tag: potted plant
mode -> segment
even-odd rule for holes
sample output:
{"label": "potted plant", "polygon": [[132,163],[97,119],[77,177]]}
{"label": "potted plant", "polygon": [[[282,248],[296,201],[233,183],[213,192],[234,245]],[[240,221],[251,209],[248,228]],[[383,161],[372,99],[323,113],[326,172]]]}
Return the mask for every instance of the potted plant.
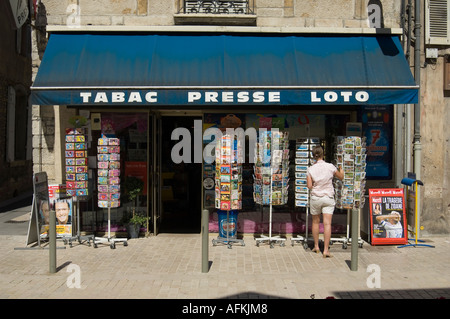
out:
{"label": "potted plant", "polygon": [[146,225],[148,219],[143,213],[139,212],[133,212],[132,216],[129,220],[127,226],[127,230],[130,237],[131,238],[138,238],[139,236],[140,229],[142,225]]}
{"label": "potted plant", "polygon": [[128,221],[128,224],[126,225],[128,233],[131,238],[137,238],[139,235],[139,230],[142,225],[146,225],[148,218],[141,213],[136,211],[136,200],[143,189],[144,183],[143,181],[135,177],[130,176],[126,178],[125,183],[125,188],[127,192],[129,198],[132,203],[132,213],[131,217]]}

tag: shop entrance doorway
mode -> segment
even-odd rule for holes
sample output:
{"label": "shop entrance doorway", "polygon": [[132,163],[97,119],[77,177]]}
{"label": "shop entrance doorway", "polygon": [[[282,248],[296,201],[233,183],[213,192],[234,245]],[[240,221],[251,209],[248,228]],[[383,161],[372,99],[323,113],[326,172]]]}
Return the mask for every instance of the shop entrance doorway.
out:
{"label": "shop entrance doorway", "polygon": [[[201,219],[202,163],[194,163],[194,120],[201,120],[202,118],[198,116],[162,116],[161,121],[160,156],[161,162],[160,185],[160,219],[159,233],[200,233],[201,227]],[[181,142],[182,138],[177,136],[181,140],[172,140],[172,132],[178,128],[184,128],[189,131],[191,138],[190,148],[191,160],[178,163],[173,159],[172,150],[177,144]],[[187,151],[187,148],[182,151],[176,153],[183,156],[183,151]]]}

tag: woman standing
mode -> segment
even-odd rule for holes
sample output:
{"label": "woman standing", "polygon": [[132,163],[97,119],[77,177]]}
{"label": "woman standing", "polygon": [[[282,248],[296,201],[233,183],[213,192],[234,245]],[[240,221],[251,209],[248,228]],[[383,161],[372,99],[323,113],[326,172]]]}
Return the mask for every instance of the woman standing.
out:
{"label": "woman standing", "polygon": [[312,217],[312,230],[314,241],[314,245],[313,252],[320,253],[319,244],[319,234],[320,214],[322,213],[323,217],[324,231],[324,243],[323,258],[332,257],[332,256],[329,252],[329,244],[331,237],[331,225],[333,213],[335,208],[334,191],[333,183],[332,182],[334,176],[342,180],[344,177],[344,173],[341,167],[338,170],[334,165],[327,163],[323,160],[323,148],[320,146],[316,146],[312,152],[316,163],[307,169],[307,187],[311,190],[310,205],[310,210]]}

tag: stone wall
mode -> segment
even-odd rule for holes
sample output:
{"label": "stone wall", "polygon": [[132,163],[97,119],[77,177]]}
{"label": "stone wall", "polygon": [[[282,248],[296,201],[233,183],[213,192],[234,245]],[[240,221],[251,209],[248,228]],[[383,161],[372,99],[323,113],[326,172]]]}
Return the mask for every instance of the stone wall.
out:
{"label": "stone wall", "polygon": [[[27,145],[15,145],[22,147],[18,157],[16,150],[12,160],[7,158],[8,139],[10,136],[8,133],[8,109],[9,89],[12,88],[16,95],[16,103],[19,103],[17,97],[20,93],[24,100],[20,103],[21,113],[16,113],[16,120],[27,135],[26,106],[26,99],[29,94],[29,88],[31,84],[31,59],[27,51],[30,46],[28,37],[29,29],[25,24],[19,31],[13,28],[13,21],[9,19],[6,13],[9,9],[9,3],[3,2],[0,5],[0,115],[0,203],[31,191],[32,189],[32,162],[30,156],[24,155],[27,151]],[[22,34],[20,54],[17,49],[17,34],[19,32]]]}
{"label": "stone wall", "polygon": [[421,179],[424,184],[422,191],[422,199],[423,205],[421,219],[421,226],[423,226],[423,234],[430,233],[437,234],[450,233],[450,144],[449,140],[450,134],[448,128],[450,121],[450,94],[443,91],[443,81],[445,54],[450,55],[450,51],[448,52],[441,52],[441,56],[435,60],[423,60],[422,64],[421,81],[421,129],[422,157],[422,175]]}
{"label": "stone wall", "polygon": [[[182,0],[41,0],[47,8],[49,25],[70,25],[74,26],[78,23],[82,25],[109,26],[121,25],[130,26],[174,26],[174,16],[181,5]],[[369,0],[356,0],[352,1],[344,0],[316,0],[312,1],[296,0],[254,0],[258,27],[320,27],[343,28],[369,28],[368,20],[367,7]],[[401,1],[391,0],[381,1],[384,27],[389,28],[398,28],[400,24]],[[80,19],[76,20],[76,10],[80,11]]]}

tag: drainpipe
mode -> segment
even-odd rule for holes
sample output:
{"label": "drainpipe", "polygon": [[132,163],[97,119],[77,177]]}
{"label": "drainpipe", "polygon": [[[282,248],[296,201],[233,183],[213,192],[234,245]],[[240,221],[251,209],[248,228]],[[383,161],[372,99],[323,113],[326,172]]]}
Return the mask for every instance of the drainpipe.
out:
{"label": "drainpipe", "polygon": [[[420,31],[421,27],[421,19],[420,0],[415,0],[415,12],[414,16],[415,20],[414,31],[415,38],[414,57],[414,75],[416,83],[419,87],[418,92],[418,102],[414,106],[414,144],[413,148],[414,156],[414,171],[416,175],[416,180],[421,180],[421,155],[422,147],[420,139],[420,117],[421,113],[420,104],[421,99],[420,80],[420,65],[421,61],[420,57],[421,45],[421,35]],[[421,198],[420,194],[419,189],[416,189],[417,207],[417,224],[418,234],[415,235],[420,238],[420,232],[421,202]]]}

